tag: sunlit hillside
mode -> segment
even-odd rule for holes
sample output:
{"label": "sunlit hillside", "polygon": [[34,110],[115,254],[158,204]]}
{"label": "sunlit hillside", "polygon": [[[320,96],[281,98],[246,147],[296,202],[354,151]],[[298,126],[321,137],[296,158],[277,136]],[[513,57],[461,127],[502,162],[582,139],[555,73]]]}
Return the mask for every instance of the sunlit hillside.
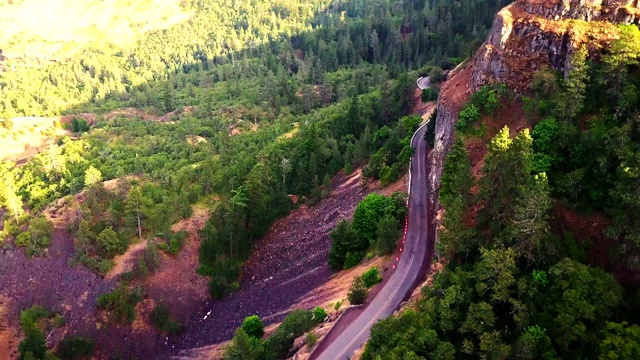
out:
{"label": "sunlit hillside", "polygon": [[163,29],[188,20],[192,14],[180,8],[178,0],[85,0],[81,1],[63,0],[36,0],[0,2],[0,47],[13,66],[41,65],[51,61],[58,61],[71,57],[80,49],[89,45],[109,43],[121,46],[133,42],[146,31]]}

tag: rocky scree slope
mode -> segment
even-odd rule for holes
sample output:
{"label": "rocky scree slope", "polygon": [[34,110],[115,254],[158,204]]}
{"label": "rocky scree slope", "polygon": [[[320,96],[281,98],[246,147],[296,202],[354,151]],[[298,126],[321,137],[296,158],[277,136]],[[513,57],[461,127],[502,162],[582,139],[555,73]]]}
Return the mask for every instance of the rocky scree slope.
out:
{"label": "rocky scree slope", "polygon": [[[587,49],[591,58],[597,59],[606,47],[620,35],[616,24],[640,24],[639,0],[519,0],[501,10],[497,15],[487,39],[477,52],[474,57],[452,72],[443,86],[438,99],[434,150],[431,155],[429,170],[430,204],[429,217],[435,220],[439,209],[438,194],[444,161],[453,141],[455,125],[461,108],[475,90],[489,83],[502,82],[517,93],[525,92],[537,70],[545,66],[567,74],[572,56],[576,50],[583,46]],[[431,228],[434,233],[439,223],[435,222]]]}

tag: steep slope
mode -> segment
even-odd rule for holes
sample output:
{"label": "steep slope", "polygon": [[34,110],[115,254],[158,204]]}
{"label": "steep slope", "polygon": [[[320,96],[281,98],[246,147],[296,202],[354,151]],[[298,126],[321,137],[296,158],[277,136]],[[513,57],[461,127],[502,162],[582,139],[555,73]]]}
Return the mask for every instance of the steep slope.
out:
{"label": "steep slope", "polygon": [[[434,150],[431,160],[431,171],[429,184],[432,189],[439,189],[444,160],[452,144],[455,125],[459,113],[464,103],[468,101],[472,92],[489,83],[500,82],[518,93],[522,93],[527,90],[536,71],[544,67],[555,69],[567,75],[572,56],[578,48],[585,46],[591,58],[598,59],[604,49],[620,36],[616,24],[638,24],[640,20],[640,10],[637,0],[519,0],[501,10],[497,15],[487,39],[473,57],[451,73],[448,80],[442,87],[439,97]],[[433,205],[432,215],[436,214],[439,207],[437,195],[438,191],[432,191],[430,200]]]}
{"label": "steep slope", "polygon": [[412,358],[482,358],[525,359],[580,358],[585,359],[638,358],[637,350],[626,352],[628,348],[640,349],[638,337],[625,335],[640,331],[640,318],[632,304],[638,304],[640,277],[640,181],[640,34],[637,1],[555,1],[519,0],[499,12],[487,40],[472,58],[451,72],[439,95],[435,140],[430,169],[432,234],[439,235],[438,252],[446,264],[432,284],[421,289],[423,296],[412,309],[380,322],[373,330],[361,359]]}

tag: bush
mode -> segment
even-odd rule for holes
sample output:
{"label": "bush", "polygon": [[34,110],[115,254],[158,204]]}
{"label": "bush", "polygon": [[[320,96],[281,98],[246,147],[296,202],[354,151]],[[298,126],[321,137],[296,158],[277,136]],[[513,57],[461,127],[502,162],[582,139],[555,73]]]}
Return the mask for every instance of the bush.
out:
{"label": "bush", "polygon": [[315,307],[313,311],[313,318],[315,322],[319,324],[320,323],[324,322],[327,317],[327,314],[325,310],[321,307]]}
{"label": "bush", "polygon": [[252,315],[244,319],[242,325],[242,329],[248,336],[259,339],[264,335],[264,326],[260,318],[256,315]]}
{"label": "bush", "polygon": [[463,132],[472,126],[480,117],[480,113],[476,105],[471,104],[467,104],[462,110],[459,115],[458,119],[458,123],[456,125],[456,130]]}
{"label": "bush", "polygon": [[429,102],[437,100],[437,98],[439,90],[438,88],[428,88],[423,90],[421,94],[421,101],[424,102]]}
{"label": "bush", "polygon": [[344,269],[348,269],[357,265],[360,263],[364,256],[364,252],[347,252],[346,257],[345,255]]}
{"label": "bush", "polygon": [[179,333],[182,327],[179,323],[174,321],[170,319],[170,314],[169,310],[166,306],[162,305],[158,305],[153,310],[150,315],[150,320],[153,326],[158,330],[162,332],[174,334]]}
{"label": "bush", "polygon": [[341,221],[331,233],[332,244],[329,256],[329,267],[333,270],[347,269],[356,265],[361,261],[365,254],[368,247],[376,244],[379,224],[385,216],[396,222],[390,228],[397,229],[400,222],[405,219],[407,209],[405,205],[406,199],[405,194],[395,193],[390,197],[386,197],[376,194],[371,194],[359,203],[355,211],[353,225],[346,221]]}
{"label": "bush", "polygon": [[389,167],[385,165],[380,171],[380,175],[379,175],[382,186],[387,186],[391,184],[397,180],[400,176],[400,174],[398,170],[398,164],[394,164],[393,166]]}
{"label": "bush", "polygon": [[142,297],[142,291],[139,289],[130,290],[121,285],[116,288],[110,293],[100,295],[96,300],[96,305],[100,310],[109,311],[113,317],[118,322],[124,322],[129,323],[133,321],[135,317],[135,307]]}
{"label": "bush", "polygon": [[52,223],[43,216],[39,216],[31,219],[28,226],[28,231],[19,234],[16,239],[16,245],[18,246],[25,247],[25,251],[28,257],[43,255],[45,249],[49,246],[52,234],[54,229]]}
{"label": "bush", "polygon": [[339,222],[335,229],[329,234],[332,240],[332,244],[329,255],[329,267],[335,271],[343,269],[345,265],[345,259],[348,252],[352,249],[362,247],[361,241],[357,239],[357,235],[353,230],[350,223],[344,220]]}
{"label": "bush", "polygon": [[362,277],[356,277],[353,281],[349,290],[348,297],[349,302],[353,305],[357,305],[364,304],[367,299],[367,290],[364,284]]}
{"label": "bush", "polygon": [[312,312],[307,310],[295,310],[286,317],[270,338],[266,341],[266,345],[269,350],[276,358],[281,359],[287,358],[290,349],[295,339],[299,337],[306,332],[313,328],[315,324]]}
{"label": "bush", "polygon": [[317,342],[317,335],[311,332],[307,334],[307,336],[305,342],[309,351],[313,349],[315,346]]}
{"label": "bush", "polygon": [[265,343],[255,337],[251,337],[244,332],[240,327],[235,333],[231,343],[226,349],[223,359],[263,359],[267,358],[265,351]]}
{"label": "bush", "polygon": [[389,215],[385,215],[380,221],[378,226],[377,233],[378,242],[377,245],[379,253],[384,255],[394,253],[396,246],[396,242],[400,235],[398,228],[398,221],[393,217]]}
{"label": "bush", "polygon": [[50,315],[42,306],[33,306],[30,308],[22,311],[20,315],[20,325],[25,338],[20,342],[19,346],[20,358],[22,359],[26,358],[29,352],[33,357],[33,358],[40,359],[45,356],[46,348],[46,342],[45,335],[39,327],[39,323],[40,319],[46,318]]}
{"label": "bush", "polygon": [[188,235],[188,233],[184,231],[179,232],[171,234],[168,241],[159,245],[160,249],[171,255],[177,255],[180,251],[184,245],[186,239]]}
{"label": "bush", "polygon": [[88,358],[92,356],[95,349],[95,341],[92,339],[79,336],[65,337],[59,344],[57,354],[62,360],[72,360]]}
{"label": "bush", "polygon": [[365,272],[362,276],[363,283],[366,288],[369,288],[376,284],[381,282],[383,280],[382,279],[379,274],[379,271],[377,267],[371,267],[370,269]]}

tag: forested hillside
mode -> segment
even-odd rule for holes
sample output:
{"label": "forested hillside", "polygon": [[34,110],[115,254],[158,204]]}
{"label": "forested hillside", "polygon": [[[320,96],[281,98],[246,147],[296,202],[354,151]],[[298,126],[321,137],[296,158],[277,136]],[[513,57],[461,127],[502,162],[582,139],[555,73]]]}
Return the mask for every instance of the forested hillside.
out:
{"label": "forested hillside", "polygon": [[[519,94],[507,90],[504,84],[485,85],[471,95],[458,115],[453,146],[447,157],[439,195],[444,210],[438,250],[447,263],[443,271],[435,275],[433,286],[423,288],[423,297],[414,308],[376,325],[363,359],[435,358],[442,359],[484,358],[556,359],[565,358],[596,359],[634,359],[640,356],[640,320],[634,305],[638,303],[638,214],[640,154],[638,116],[640,110],[639,91],[640,32],[636,25],[591,24],[572,19],[574,28],[607,28],[613,39],[601,52],[578,42],[564,74],[550,67],[543,67],[529,74],[532,79]],[[503,39],[514,58],[504,58],[505,62],[532,55]],[[527,71],[504,74],[510,82]],[[557,23],[542,30],[531,27],[529,31],[542,33]],[[525,6],[532,2],[520,1]]]}
{"label": "forested hillside", "polygon": [[[29,67],[4,50],[0,76],[2,137],[14,136],[11,129],[21,116],[72,115],[73,120],[62,125],[71,133],[60,138],[48,132],[49,148],[22,164],[4,162],[0,168],[4,222],[0,240],[5,248],[22,247],[29,257],[46,257],[57,250],[49,248],[52,224],[42,213],[55,199],[82,192],[79,197],[65,198],[64,203],[72,207],[74,215],[65,225],[76,251],[69,264],[82,264],[103,276],[113,267],[112,258],[126,251],[130,243],[157,239],[125,283],[100,299],[97,307],[113,314],[116,322],[130,322],[134,306],[142,294],[131,286],[158,266],[157,248],[174,255],[180,251],[185,235],[171,231],[171,225],[192,215],[193,206],[208,208],[213,215],[202,232],[199,273],[210,277],[210,295],[220,298],[239,288],[242,261],[247,258],[252,242],[264,235],[272,221],[292,209],[291,193],[312,204],[321,198],[331,177],[344,167],[348,172],[375,159],[367,174],[391,183],[401,175],[407,153],[405,121],[399,120],[411,111],[416,77],[423,75],[441,81],[443,72],[474,52],[484,37],[495,12],[507,1],[310,1],[199,1],[182,1],[183,12],[193,14],[189,21],[161,30],[146,32],[135,44],[80,43],[70,59]],[[44,354],[38,326],[30,325],[23,331],[36,340],[26,342],[34,354]]]}

